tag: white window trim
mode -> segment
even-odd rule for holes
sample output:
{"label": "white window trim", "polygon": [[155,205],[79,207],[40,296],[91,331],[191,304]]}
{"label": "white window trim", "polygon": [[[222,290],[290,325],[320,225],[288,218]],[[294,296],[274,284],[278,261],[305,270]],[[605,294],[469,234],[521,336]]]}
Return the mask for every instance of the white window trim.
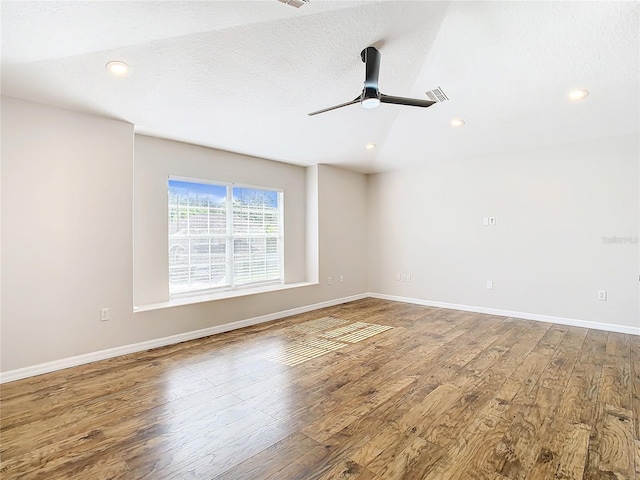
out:
{"label": "white window trim", "polygon": [[[169,292],[169,301],[154,305],[161,305],[166,303],[187,304],[241,296],[280,290],[314,284],[312,283],[302,282],[298,284],[286,284],[284,273],[285,253],[284,216],[284,190],[280,188],[268,187],[242,183],[219,181],[189,177],[169,175],[168,180],[228,187],[226,188],[228,204],[232,204],[232,187],[266,190],[278,193],[279,201],[279,220],[282,232],[278,235],[280,239],[281,256],[280,269],[280,280],[263,282],[259,284],[241,285],[234,285],[234,263],[232,258],[227,260],[232,284],[228,286],[173,293]],[[232,249],[228,247],[235,237],[232,233],[232,216],[227,214],[227,255],[233,255]],[[147,309],[152,305],[146,305],[142,307],[134,307],[134,311],[142,311],[137,308]],[[190,303],[184,299],[196,299]],[[208,299],[199,300],[204,297]]]}

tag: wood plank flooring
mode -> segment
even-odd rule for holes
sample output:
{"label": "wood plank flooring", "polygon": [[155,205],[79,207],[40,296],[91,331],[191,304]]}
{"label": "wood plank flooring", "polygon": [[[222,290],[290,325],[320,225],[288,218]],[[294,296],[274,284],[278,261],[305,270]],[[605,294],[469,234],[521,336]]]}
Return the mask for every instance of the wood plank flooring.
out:
{"label": "wood plank flooring", "polygon": [[0,387],[0,479],[144,479],[295,480],[529,479],[640,480],[640,337],[515,319],[371,299],[366,299],[224,334],[121,357],[6,384]]}

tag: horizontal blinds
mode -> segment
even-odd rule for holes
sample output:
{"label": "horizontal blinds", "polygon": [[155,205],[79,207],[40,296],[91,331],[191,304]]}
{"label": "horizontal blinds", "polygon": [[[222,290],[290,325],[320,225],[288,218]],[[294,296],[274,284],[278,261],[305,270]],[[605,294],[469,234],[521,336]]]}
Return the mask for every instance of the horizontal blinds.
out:
{"label": "horizontal blinds", "polygon": [[169,180],[169,283],[171,295],[201,290],[224,289],[283,281],[283,254],[282,193],[254,188],[238,187]]}
{"label": "horizontal blinds", "polygon": [[281,272],[280,262],[281,254],[281,243],[279,238],[265,237],[260,237],[238,238],[234,239],[234,277],[236,285],[246,285],[256,283],[261,283],[279,280]]}

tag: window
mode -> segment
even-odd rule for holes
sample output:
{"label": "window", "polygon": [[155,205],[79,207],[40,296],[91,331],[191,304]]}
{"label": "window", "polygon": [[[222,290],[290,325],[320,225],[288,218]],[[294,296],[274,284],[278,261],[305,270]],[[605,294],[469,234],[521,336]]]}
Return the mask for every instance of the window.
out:
{"label": "window", "polygon": [[169,288],[171,296],[204,291],[230,290],[274,283],[283,283],[283,192],[260,188],[197,182],[170,178],[168,184],[169,266]]}

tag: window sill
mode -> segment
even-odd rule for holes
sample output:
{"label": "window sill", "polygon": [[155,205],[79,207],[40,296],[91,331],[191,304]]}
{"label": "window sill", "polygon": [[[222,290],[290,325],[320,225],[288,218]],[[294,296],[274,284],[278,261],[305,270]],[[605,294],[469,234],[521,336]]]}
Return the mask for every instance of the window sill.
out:
{"label": "window sill", "polygon": [[315,282],[299,282],[290,284],[270,285],[256,288],[230,291],[208,294],[189,296],[171,299],[169,301],[138,306],[134,306],[134,313],[174,307],[194,304],[226,299],[279,291],[308,286],[317,285]]}

